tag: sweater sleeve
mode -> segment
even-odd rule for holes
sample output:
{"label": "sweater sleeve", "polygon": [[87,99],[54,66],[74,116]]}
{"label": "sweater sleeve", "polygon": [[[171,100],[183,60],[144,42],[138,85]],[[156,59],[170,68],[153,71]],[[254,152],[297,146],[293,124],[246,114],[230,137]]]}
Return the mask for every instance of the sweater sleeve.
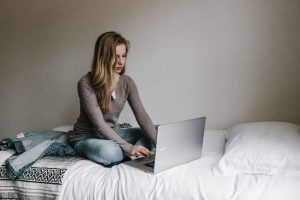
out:
{"label": "sweater sleeve", "polygon": [[146,112],[139,96],[138,90],[136,85],[133,80],[129,77],[128,86],[129,91],[128,96],[128,102],[133,112],[138,123],[141,128],[146,134],[147,138],[151,141],[152,144],[156,146],[156,135],[157,133],[151,119],[147,113]]}
{"label": "sweater sleeve", "polygon": [[133,145],[132,145],[124,140],[105,122],[104,117],[97,100],[96,94],[94,90],[90,84],[87,79],[82,79],[78,84],[78,91],[80,102],[81,105],[85,113],[88,117],[93,127],[95,133],[97,137],[103,138],[114,141],[117,144],[124,150],[127,155],[131,155],[131,153],[133,149]]}

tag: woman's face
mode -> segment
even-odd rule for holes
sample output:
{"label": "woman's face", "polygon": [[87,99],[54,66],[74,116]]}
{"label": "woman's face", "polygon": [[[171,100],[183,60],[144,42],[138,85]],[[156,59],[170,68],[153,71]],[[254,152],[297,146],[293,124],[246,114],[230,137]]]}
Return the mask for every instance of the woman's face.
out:
{"label": "woman's face", "polygon": [[126,48],[125,44],[119,44],[118,46],[117,44],[116,51],[116,55],[117,63],[115,67],[115,72],[120,74],[123,69],[125,64],[126,56]]}

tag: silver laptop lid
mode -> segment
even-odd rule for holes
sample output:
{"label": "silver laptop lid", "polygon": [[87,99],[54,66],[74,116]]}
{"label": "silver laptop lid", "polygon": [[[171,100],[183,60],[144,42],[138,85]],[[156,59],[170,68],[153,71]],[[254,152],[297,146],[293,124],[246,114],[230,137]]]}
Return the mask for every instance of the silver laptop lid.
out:
{"label": "silver laptop lid", "polygon": [[199,118],[177,122],[158,126],[157,142],[156,146],[155,161],[154,174],[164,170],[178,165],[183,164],[201,157],[202,147],[205,125],[205,117]]}

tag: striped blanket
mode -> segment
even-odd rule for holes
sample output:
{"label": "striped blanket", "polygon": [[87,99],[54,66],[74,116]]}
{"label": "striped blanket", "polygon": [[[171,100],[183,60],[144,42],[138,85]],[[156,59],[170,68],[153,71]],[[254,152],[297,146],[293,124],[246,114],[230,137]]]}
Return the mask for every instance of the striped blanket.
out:
{"label": "striped blanket", "polygon": [[78,161],[83,159],[79,157],[64,157],[46,156],[35,163],[29,168],[19,177],[17,181],[11,181],[7,176],[5,166],[3,165],[0,166],[0,199],[24,199],[37,200],[46,199],[48,200],[57,199],[60,193],[63,179],[64,175],[68,168]]}

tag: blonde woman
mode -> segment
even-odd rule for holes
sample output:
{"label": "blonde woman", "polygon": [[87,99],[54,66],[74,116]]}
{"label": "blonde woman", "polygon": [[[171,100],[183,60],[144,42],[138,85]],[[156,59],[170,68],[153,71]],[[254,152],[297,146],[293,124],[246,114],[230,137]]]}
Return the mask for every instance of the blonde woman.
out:
{"label": "blonde woman", "polygon": [[[135,82],[127,75],[125,75],[125,62],[129,47],[129,42],[122,36],[115,32],[104,32],[97,40],[95,45],[94,56],[91,70],[78,81],[78,91],[80,102],[80,114],[74,126],[73,132],[69,137],[69,141],[77,152],[81,155],[95,162],[108,166],[121,161],[128,157],[131,159],[141,156],[149,156],[151,153],[151,148],[155,146],[156,130],[150,118],[146,112],[141,102]],[[118,120],[120,114],[126,102],[127,100],[141,128],[128,128],[124,129],[119,127]]]}

